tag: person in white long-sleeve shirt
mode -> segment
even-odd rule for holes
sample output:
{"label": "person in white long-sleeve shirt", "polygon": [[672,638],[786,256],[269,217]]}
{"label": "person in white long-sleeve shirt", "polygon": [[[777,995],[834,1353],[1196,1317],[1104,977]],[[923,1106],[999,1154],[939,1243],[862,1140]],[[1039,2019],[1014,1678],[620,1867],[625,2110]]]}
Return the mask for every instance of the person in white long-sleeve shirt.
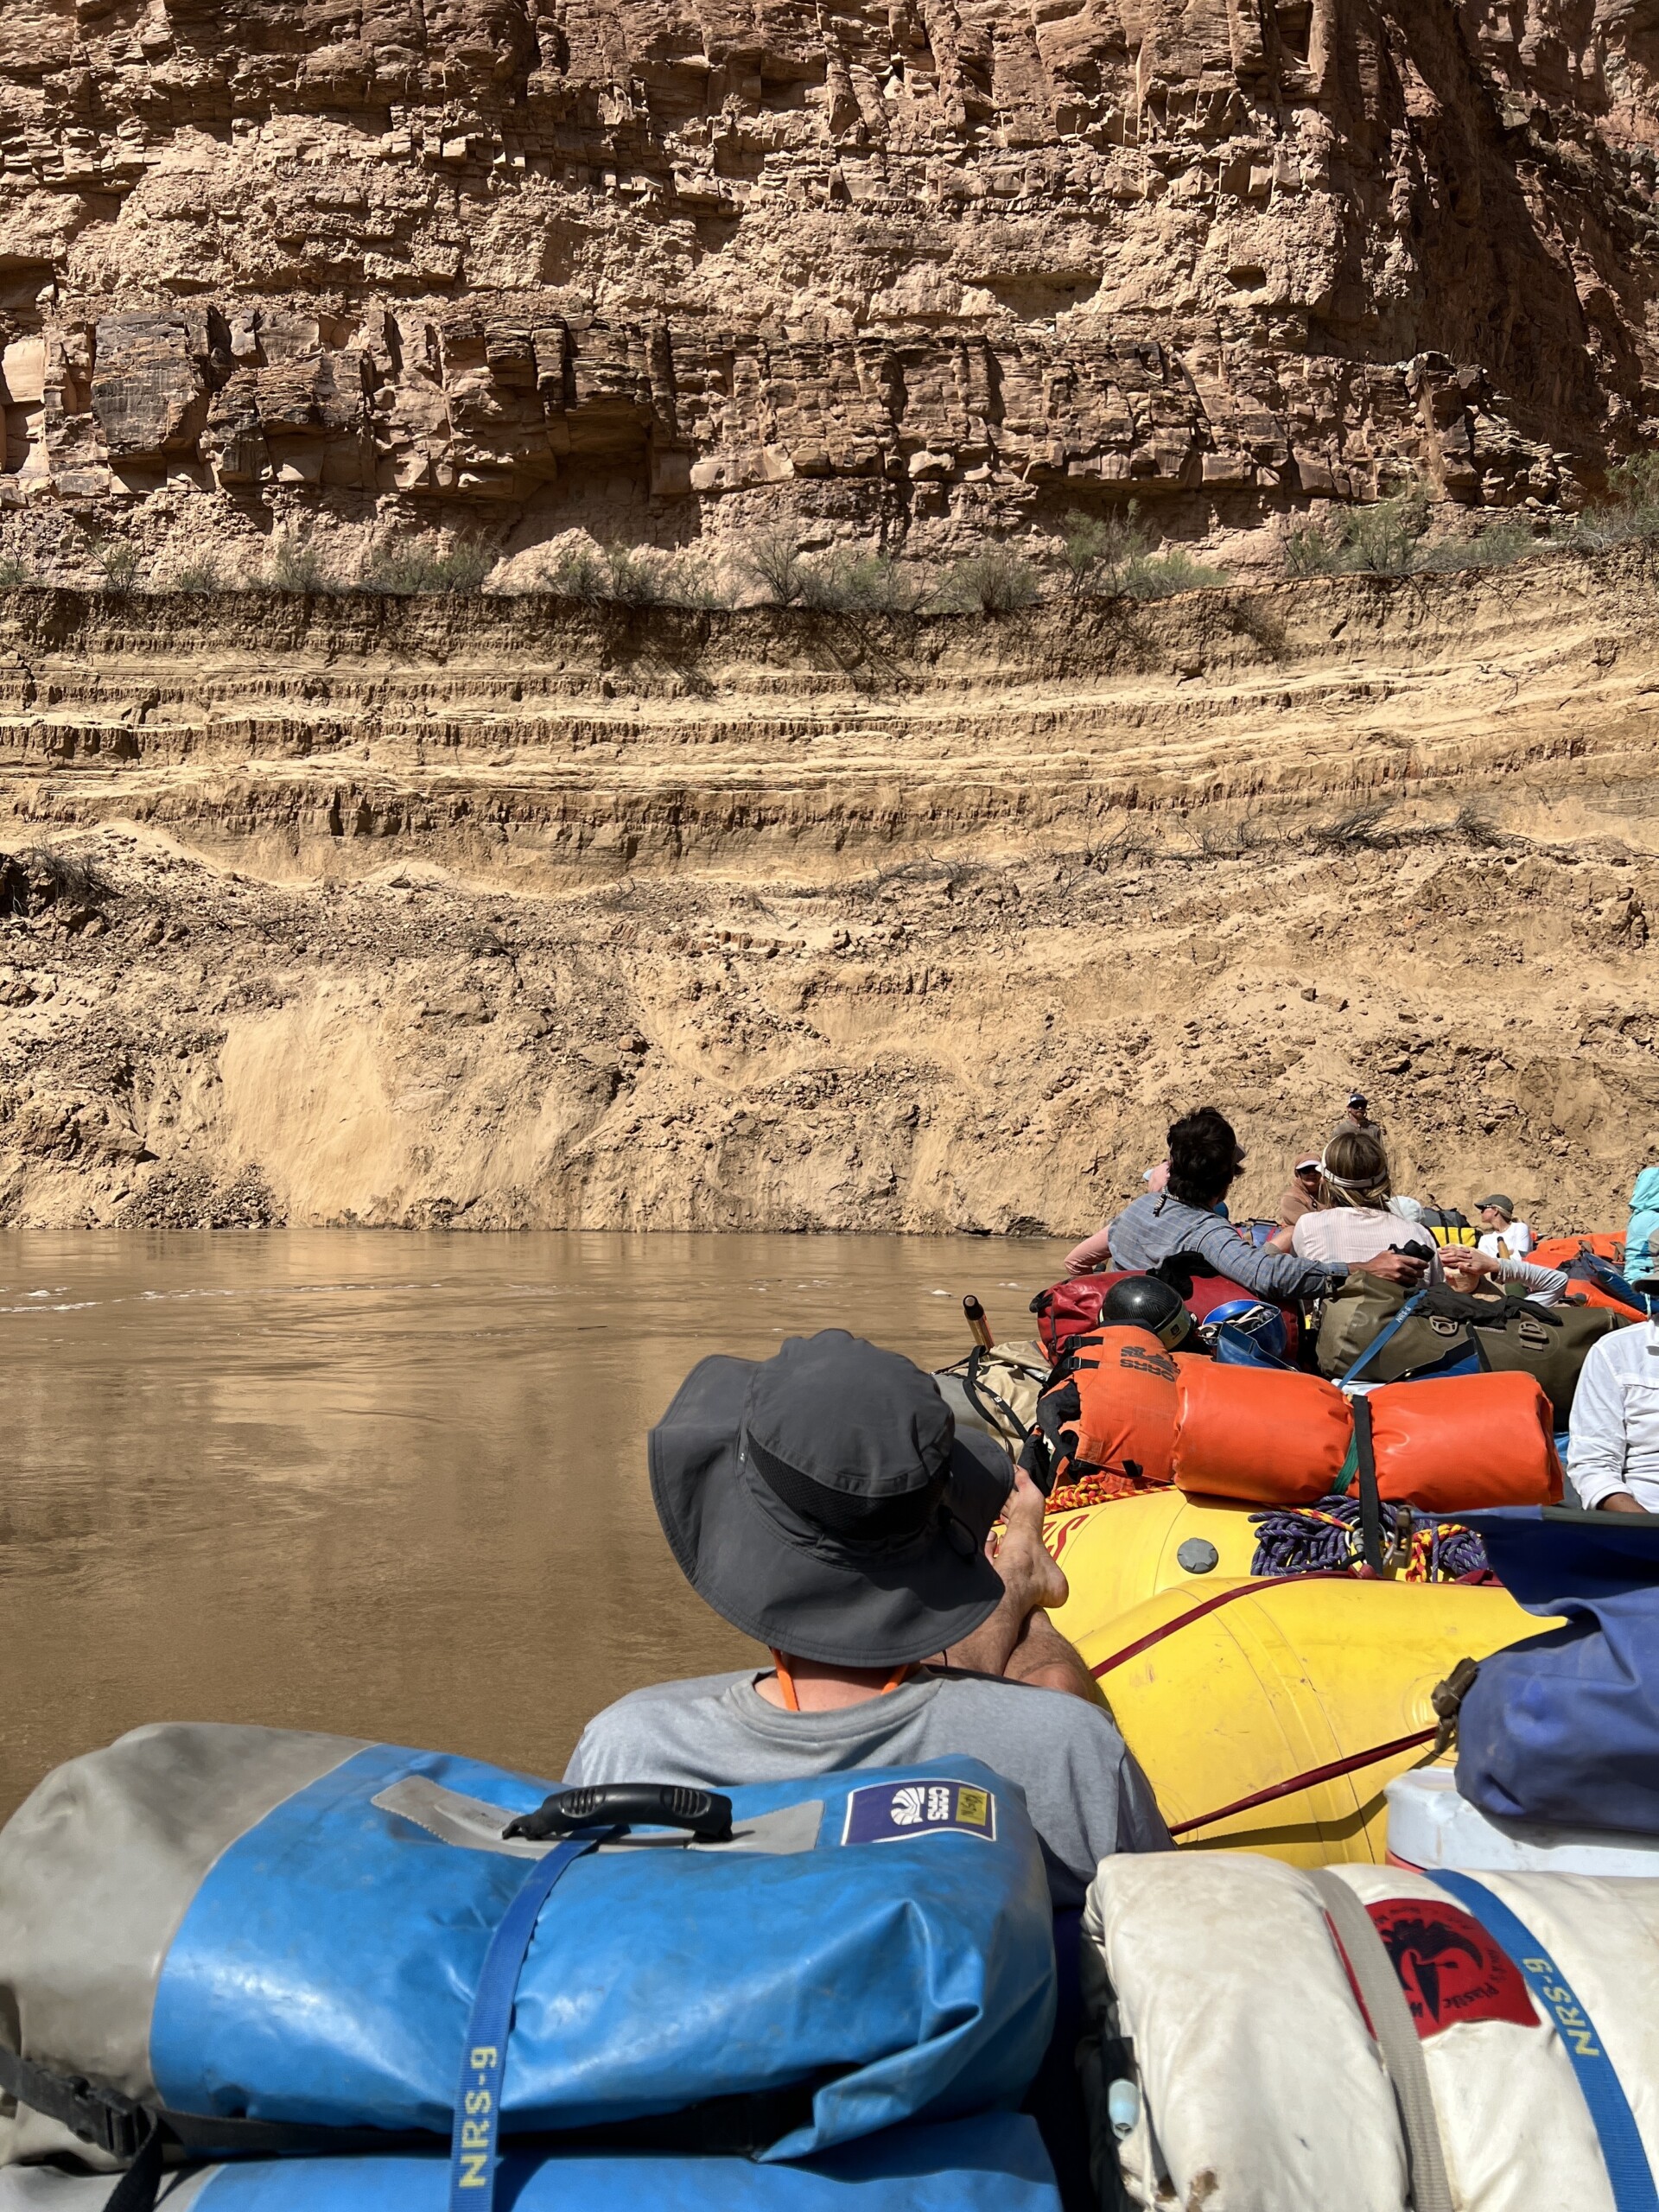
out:
{"label": "person in white long-sleeve shirt", "polygon": [[1624,1512],[1659,1512],[1659,1323],[1651,1321],[1612,1331],[1592,1345],[1580,1373],[1573,1402],[1567,1472],[1583,1507]]}

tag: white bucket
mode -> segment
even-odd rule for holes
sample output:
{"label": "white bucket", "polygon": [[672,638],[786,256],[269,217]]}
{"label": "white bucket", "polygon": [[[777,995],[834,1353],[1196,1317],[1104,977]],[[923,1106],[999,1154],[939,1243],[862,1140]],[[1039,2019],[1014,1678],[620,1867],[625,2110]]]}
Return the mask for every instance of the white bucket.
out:
{"label": "white bucket", "polygon": [[1605,1877],[1659,1877],[1659,1837],[1489,1816],[1458,1794],[1452,1770],[1445,1766],[1410,1770],[1387,1783],[1387,1852],[1389,1864],[1414,1869],[1569,1873]]}

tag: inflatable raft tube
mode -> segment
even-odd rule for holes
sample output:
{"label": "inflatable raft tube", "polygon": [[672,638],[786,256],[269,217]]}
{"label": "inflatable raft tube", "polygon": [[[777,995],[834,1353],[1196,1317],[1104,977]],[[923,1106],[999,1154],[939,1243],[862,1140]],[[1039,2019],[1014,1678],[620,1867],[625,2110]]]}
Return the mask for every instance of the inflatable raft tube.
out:
{"label": "inflatable raft tube", "polygon": [[1318,1575],[1251,1581],[1211,1577],[1200,1588],[1168,1588],[1089,1631],[1067,1623],[1179,1842],[1188,1849],[1254,1850],[1302,1866],[1345,1860],[1386,1862],[1388,1782],[1433,1759],[1437,1722],[1432,1693],[1465,1655],[1478,1659],[1541,1627],[1502,1587],[1400,1583]]}
{"label": "inflatable raft tube", "polygon": [[1045,1522],[1044,1541],[1067,1574],[1071,1593],[1067,1605],[1052,1616],[1058,1629],[1074,1642],[1092,1632],[1105,1630],[1131,1609],[1168,1588],[1204,1594],[1219,1580],[1249,1578],[1257,1539],[1251,1512],[1265,1509],[1234,1501],[1191,1497],[1172,1487],[1053,1515]]}

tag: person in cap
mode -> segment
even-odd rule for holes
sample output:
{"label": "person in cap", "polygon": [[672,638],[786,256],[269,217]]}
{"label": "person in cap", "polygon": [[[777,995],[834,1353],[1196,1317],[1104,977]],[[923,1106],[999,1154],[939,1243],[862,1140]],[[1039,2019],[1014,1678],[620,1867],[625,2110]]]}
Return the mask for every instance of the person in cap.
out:
{"label": "person in cap", "polygon": [[1380,1142],[1383,1137],[1383,1125],[1370,1118],[1366,1095],[1356,1089],[1349,1094],[1343,1116],[1337,1123],[1333,1134],[1346,1135],[1357,1130],[1371,1136]]}
{"label": "person in cap", "polygon": [[1320,1159],[1316,1154],[1300,1158],[1294,1165],[1291,1179],[1281,1194],[1276,1220],[1280,1229],[1290,1229],[1305,1214],[1313,1210],[1319,1200],[1320,1177]]}
{"label": "person in cap", "polygon": [[1478,1239],[1478,1249],[1496,1258],[1525,1258],[1535,1241],[1529,1224],[1516,1219],[1513,1200],[1503,1193],[1492,1193],[1477,1203],[1477,1211],[1484,1232]]}
{"label": "person in cap", "polygon": [[[646,1780],[717,1788],[968,1754],[1021,1789],[1043,1847],[1056,1910],[1079,1905],[1099,1859],[1117,1851],[1169,1847],[1154,1796],[1074,1649],[1051,1625],[1045,1608],[1065,1601],[1065,1579],[1041,1545],[1042,1497],[990,1437],[957,1430],[933,1380],[905,1357],[835,1330],[790,1339],[767,1361],[707,1357],[688,1376],[649,1439],[652,1494],[672,1552],[693,1587],[721,1617],[772,1650],[772,1668],[659,1684],[626,1695],[588,1722],[563,1777],[568,1785]],[[1006,1510],[1006,1531],[992,1559],[986,1540]]]}

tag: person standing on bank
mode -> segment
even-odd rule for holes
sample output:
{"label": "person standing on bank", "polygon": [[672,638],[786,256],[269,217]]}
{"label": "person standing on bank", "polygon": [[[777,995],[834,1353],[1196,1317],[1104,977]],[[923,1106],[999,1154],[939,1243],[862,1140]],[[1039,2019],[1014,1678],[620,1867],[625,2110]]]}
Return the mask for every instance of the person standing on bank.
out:
{"label": "person standing on bank", "polygon": [[[1065,1601],[1065,1578],[1042,1547],[1042,1496],[990,1438],[957,1429],[932,1379],[906,1359],[836,1330],[789,1340],[767,1361],[713,1356],[694,1368],[649,1439],[652,1497],[671,1550],[694,1590],[728,1622],[772,1649],[773,1668],[660,1684],[627,1694],[588,1722],[563,1777],[570,1786],[639,1779],[715,1788],[968,1755],[1020,1788],[1042,1847],[1056,1910],[1077,1907],[1102,1857],[1170,1846],[1154,1796],[1077,1651],[1050,1624],[1046,1608]],[[985,1540],[1006,1508],[1006,1532],[992,1561]]]}
{"label": "person standing on bank", "polygon": [[1371,1137],[1381,1144],[1384,1135],[1382,1125],[1369,1117],[1368,1100],[1363,1091],[1356,1090],[1349,1093],[1344,1114],[1335,1126],[1334,1135],[1351,1134],[1357,1130]]}

